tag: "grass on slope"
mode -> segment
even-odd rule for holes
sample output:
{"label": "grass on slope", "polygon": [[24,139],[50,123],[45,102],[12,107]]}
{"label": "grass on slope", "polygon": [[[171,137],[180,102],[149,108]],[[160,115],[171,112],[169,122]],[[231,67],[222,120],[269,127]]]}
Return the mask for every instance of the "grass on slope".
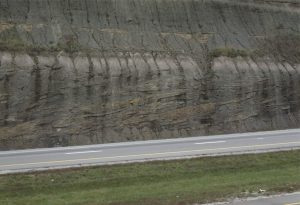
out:
{"label": "grass on slope", "polygon": [[294,191],[300,189],[300,151],[283,152],[235,156],[213,157],[183,160],[119,165],[43,172],[11,175],[0,175],[0,205],[97,205],[104,204],[123,205],[136,204],[151,205],[156,204],[179,205],[208,202],[217,200],[221,200],[231,197],[251,195],[261,189],[266,189],[268,194],[284,191]]}

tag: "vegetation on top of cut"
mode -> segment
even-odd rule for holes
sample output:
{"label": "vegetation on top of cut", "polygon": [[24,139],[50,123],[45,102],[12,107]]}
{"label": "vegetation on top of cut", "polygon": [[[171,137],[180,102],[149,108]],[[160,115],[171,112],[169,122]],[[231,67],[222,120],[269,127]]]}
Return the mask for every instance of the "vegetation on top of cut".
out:
{"label": "vegetation on top of cut", "polygon": [[22,52],[25,52],[29,54],[38,54],[44,52],[58,52],[63,51],[69,53],[79,52],[80,50],[80,46],[73,44],[58,44],[57,46],[45,47],[27,44],[17,40],[3,41],[0,40],[0,51]]}
{"label": "vegetation on top of cut", "polygon": [[288,62],[294,64],[300,63],[300,35],[292,34],[286,35],[278,35],[270,37],[265,38],[260,40],[255,49],[251,50],[242,50],[228,47],[222,48],[217,48],[209,52],[209,56],[210,60],[218,57],[223,56],[233,58],[240,56],[241,57],[251,57],[255,58],[260,57],[269,57],[278,62]]}
{"label": "vegetation on top of cut", "polygon": [[266,38],[259,44],[257,49],[253,52],[253,55],[258,56],[269,56],[273,57],[275,61],[282,62],[288,62],[292,64],[296,64],[300,63],[300,35],[298,34],[287,34],[285,35],[279,35],[267,38]]}
{"label": "vegetation on top of cut", "polygon": [[37,44],[30,44],[25,42],[20,38],[18,33],[17,32],[14,27],[14,29],[7,30],[5,34],[0,35],[0,51],[21,52],[25,52],[29,54],[38,54],[42,52],[58,52],[63,51],[69,53],[73,53],[81,51],[82,49],[77,40],[74,36],[70,35],[71,36],[64,36],[64,38],[59,42],[50,46],[44,46]]}
{"label": "vegetation on top of cut", "polygon": [[53,171],[10,175],[0,175],[0,205],[22,205],[26,204],[35,205],[105,205],[109,204],[120,205],[136,205],[143,204],[150,205],[154,204],[163,205],[181,205],[225,200],[229,197],[257,196],[260,189],[265,189],[267,194],[300,190],[300,150],[294,151],[236,156],[214,157],[169,161],[108,166]]}
{"label": "vegetation on top of cut", "polygon": [[[292,64],[300,63],[300,34],[286,34],[284,35],[279,35],[269,36],[261,39],[257,39],[257,45],[250,49],[237,49],[233,47],[218,47],[208,52],[208,62],[215,58],[223,56],[231,58],[242,57],[270,57],[274,60],[280,62],[288,62]],[[57,42],[50,42],[46,45],[38,44],[33,44],[25,42],[21,39],[20,35],[15,27],[5,30],[5,32],[0,33],[0,51],[25,52],[33,55],[45,52],[47,53],[63,51],[67,53],[86,52],[93,52],[95,48],[87,48],[80,45],[76,36],[72,35],[65,35],[60,38]]]}
{"label": "vegetation on top of cut", "polygon": [[218,48],[213,50],[209,52],[209,56],[212,58],[216,58],[222,56],[233,58],[238,57],[238,56],[245,57],[249,55],[245,50],[236,49],[232,48],[227,48],[227,47],[225,48]]}

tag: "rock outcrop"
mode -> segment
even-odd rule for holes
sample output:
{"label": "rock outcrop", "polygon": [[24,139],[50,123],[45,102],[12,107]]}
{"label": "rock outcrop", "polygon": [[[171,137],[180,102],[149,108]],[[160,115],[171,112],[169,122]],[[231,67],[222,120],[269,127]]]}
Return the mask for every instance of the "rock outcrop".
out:
{"label": "rock outcrop", "polygon": [[289,0],[274,1],[236,0],[8,0],[0,0],[0,150],[24,148],[60,146],[180,137],[202,135],[291,128],[300,127],[300,2]]}

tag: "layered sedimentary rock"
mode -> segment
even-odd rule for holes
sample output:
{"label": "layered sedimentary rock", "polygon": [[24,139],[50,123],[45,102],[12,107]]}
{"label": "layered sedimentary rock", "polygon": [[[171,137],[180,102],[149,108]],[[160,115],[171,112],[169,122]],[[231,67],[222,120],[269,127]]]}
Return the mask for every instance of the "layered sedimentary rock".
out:
{"label": "layered sedimentary rock", "polygon": [[296,1],[204,0],[25,0],[0,1],[0,150],[21,148],[46,147],[167,138],[300,127],[300,4]]}

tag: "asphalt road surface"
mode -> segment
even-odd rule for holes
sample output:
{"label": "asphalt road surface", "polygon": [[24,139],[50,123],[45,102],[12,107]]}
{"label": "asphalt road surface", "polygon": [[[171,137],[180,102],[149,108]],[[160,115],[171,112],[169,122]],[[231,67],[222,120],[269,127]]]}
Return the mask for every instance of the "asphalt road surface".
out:
{"label": "asphalt road surface", "polygon": [[200,137],[185,138],[161,140],[131,142],[93,145],[52,148],[38,149],[11,151],[0,151],[0,173],[9,173],[39,170],[96,165],[124,163],[132,162],[158,160],[186,158],[200,156],[228,155],[232,154],[268,152],[273,151],[295,149],[300,149],[300,129],[294,129],[290,130],[285,130],[265,132],[235,134]]}
{"label": "asphalt road surface", "polygon": [[300,193],[293,193],[291,194],[277,195],[269,197],[265,197],[249,199],[245,200],[237,200],[236,202],[230,203],[224,203],[224,205],[226,204],[227,205],[300,205]]}

